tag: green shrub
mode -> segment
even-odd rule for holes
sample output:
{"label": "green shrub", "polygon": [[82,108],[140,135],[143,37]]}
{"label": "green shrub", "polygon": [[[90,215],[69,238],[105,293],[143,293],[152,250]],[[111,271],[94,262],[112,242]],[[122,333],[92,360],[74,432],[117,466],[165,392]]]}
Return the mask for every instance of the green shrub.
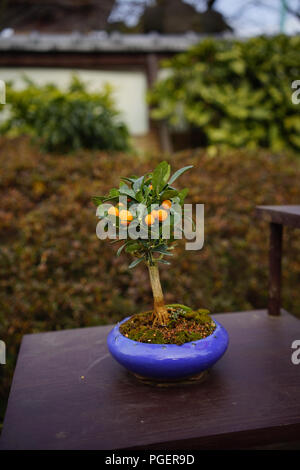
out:
{"label": "green shrub", "polygon": [[[97,220],[91,195],[107,192],[119,183],[119,174],[127,176],[129,167],[132,174],[144,174],[159,162],[159,156],[143,161],[124,153],[116,154],[113,160],[107,153],[79,151],[70,155],[42,154],[22,138],[9,140],[1,138],[0,159],[0,338],[7,343],[8,364],[0,368],[1,380],[0,401],[7,396],[11,376],[21,338],[27,333],[112,323],[134,313],[151,308],[153,301],[146,268],[140,265],[129,271],[130,254],[115,258],[115,247],[97,238],[95,228]],[[179,241],[176,256],[171,270],[162,265],[161,276],[167,304],[186,304],[195,309],[206,307],[212,312],[236,311],[267,307],[268,267],[268,225],[254,217],[254,209],[256,204],[298,204],[300,199],[300,162],[296,156],[284,154],[271,155],[268,151],[232,150],[220,153],[217,158],[210,158],[205,150],[174,154],[171,159],[173,171],[187,165],[194,165],[193,171],[185,173],[178,181],[178,188],[191,187],[186,203],[205,203],[205,238],[204,249],[200,251],[185,251],[185,241]],[[298,231],[286,227],[284,233],[283,280],[283,307],[292,312],[300,312],[299,278],[300,266],[300,240]]]}
{"label": "green shrub", "polygon": [[110,90],[107,86],[102,93],[88,93],[84,84],[74,76],[67,91],[63,91],[53,84],[38,86],[26,78],[27,87],[22,90],[15,90],[10,84],[7,91],[7,100],[10,115],[0,127],[0,134],[19,135],[24,133],[32,136],[40,142],[44,150],[52,152],[69,152],[80,148],[124,151],[128,149],[128,131],[124,123],[120,121],[118,112],[114,109]]}
{"label": "green shrub", "polygon": [[214,144],[222,144],[226,146],[255,148],[259,146],[270,148],[276,152],[286,148],[300,149],[300,130],[299,107],[291,102],[292,90],[291,83],[300,77],[300,37],[288,37],[283,35],[272,38],[260,37],[242,41],[207,39],[188,51],[164,62],[164,67],[170,68],[170,74],[164,79],[157,82],[149,96],[150,102],[153,106],[152,117],[159,120],[165,119],[171,128],[177,129],[197,128],[203,145],[212,147],[215,152]]}

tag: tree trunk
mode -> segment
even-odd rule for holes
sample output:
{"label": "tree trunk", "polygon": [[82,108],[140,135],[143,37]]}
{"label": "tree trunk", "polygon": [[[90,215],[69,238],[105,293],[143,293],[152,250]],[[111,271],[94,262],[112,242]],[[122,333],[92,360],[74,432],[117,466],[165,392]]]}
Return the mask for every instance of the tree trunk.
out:
{"label": "tree trunk", "polygon": [[150,280],[153,294],[154,302],[153,320],[153,324],[158,323],[161,325],[166,325],[169,319],[169,315],[167,310],[165,306],[163,294],[160,281],[159,272],[157,265],[148,265]]}

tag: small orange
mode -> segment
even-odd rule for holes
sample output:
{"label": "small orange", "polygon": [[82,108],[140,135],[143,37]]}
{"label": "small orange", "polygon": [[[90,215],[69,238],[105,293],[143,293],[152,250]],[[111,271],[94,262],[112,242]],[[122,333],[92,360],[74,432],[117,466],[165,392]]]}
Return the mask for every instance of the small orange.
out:
{"label": "small orange", "polygon": [[167,210],[171,208],[172,204],[170,200],[164,200],[161,205],[162,205],[163,208]]}
{"label": "small orange", "polygon": [[124,204],[122,202],[118,202],[117,205],[117,206],[122,207],[124,207]]}
{"label": "small orange", "polygon": [[132,221],[133,220],[133,216],[131,212],[123,209],[124,210],[121,210],[119,214],[119,218],[124,222],[128,222],[128,223]]}
{"label": "small orange", "polygon": [[150,184],[149,189],[152,190],[153,188],[152,184]]}
{"label": "small orange", "polygon": [[113,206],[109,208],[108,213],[110,215],[118,216],[119,214],[119,212],[118,208],[117,208]]}
{"label": "small orange", "polygon": [[156,212],[158,212],[158,218],[160,222],[163,222],[168,216],[168,215],[167,211],[163,209],[160,209]]}
{"label": "small orange", "polygon": [[153,225],[155,221],[155,215],[154,217],[153,213],[151,213],[146,215],[144,220],[145,220],[146,225]]}
{"label": "small orange", "polygon": [[158,218],[158,210],[154,209],[155,210],[152,210],[151,214],[152,214],[154,218]]}

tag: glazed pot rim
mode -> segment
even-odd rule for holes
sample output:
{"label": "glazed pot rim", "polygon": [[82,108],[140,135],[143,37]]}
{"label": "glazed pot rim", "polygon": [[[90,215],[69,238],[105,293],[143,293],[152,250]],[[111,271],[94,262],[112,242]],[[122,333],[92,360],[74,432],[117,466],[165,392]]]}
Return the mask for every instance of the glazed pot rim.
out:
{"label": "glazed pot rim", "polygon": [[216,326],[215,330],[209,335],[204,338],[197,340],[186,342],[180,345],[173,343],[149,343],[141,342],[128,338],[121,333],[119,328],[121,324],[122,324],[132,317],[134,315],[131,315],[118,322],[114,327],[112,331],[117,330],[117,332],[122,338],[124,340],[134,344],[139,344],[144,346],[161,348],[164,347],[176,347],[181,348],[187,346],[202,344],[206,340],[210,340],[215,335],[220,332],[221,329],[224,328],[214,317],[211,317],[214,322]]}

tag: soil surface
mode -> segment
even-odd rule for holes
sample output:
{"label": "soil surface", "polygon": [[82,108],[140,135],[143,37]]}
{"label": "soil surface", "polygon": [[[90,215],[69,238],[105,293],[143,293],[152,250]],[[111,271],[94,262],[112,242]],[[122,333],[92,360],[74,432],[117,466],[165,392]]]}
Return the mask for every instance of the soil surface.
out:
{"label": "soil surface", "polygon": [[181,345],[185,343],[198,340],[203,339],[212,334],[217,327],[209,314],[209,311],[204,309],[193,310],[183,305],[178,304],[166,305],[170,318],[168,324],[164,326],[157,324],[153,325],[152,311],[142,313],[134,315],[128,320],[120,326],[120,331],[123,335],[132,340],[144,343],[163,344],[174,344]]}

